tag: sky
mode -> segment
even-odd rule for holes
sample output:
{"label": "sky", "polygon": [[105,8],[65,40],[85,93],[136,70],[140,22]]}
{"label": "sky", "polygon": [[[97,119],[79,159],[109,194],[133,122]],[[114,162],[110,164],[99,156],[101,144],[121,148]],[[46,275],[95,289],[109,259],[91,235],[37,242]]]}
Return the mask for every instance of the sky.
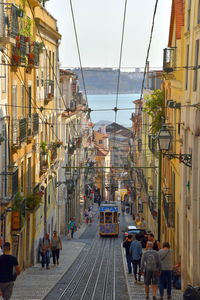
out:
{"label": "sky", "polygon": [[[119,63],[119,58],[123,17],[125,0],[72,0],[80,50],[82,63],[83,67],[118,67]],[[122,66],[130,68],[137,67],[144,67],[150,32],[155,0],[128,0],[123,51],[122,62]],[[62,35],[62,39],[60,49],[60,56],[61,66],[66,68],[75,67],[80,67],[79,63],[71,12],[69,0],[51,0],[46,3],[47,10],[58,20],[59,31]],[[159,0],[152,43],[149,60],[150,62],[150,67],[162,67],[163,48],[167,47],[168,38],[171,7],[171,0]]]}

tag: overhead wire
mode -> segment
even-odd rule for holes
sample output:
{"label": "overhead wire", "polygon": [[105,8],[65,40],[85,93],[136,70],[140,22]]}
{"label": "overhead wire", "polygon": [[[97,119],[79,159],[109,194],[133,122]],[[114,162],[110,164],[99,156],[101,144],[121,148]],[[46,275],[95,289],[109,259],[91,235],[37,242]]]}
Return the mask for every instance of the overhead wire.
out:
{"label": "overhead wire", "polygon": [[150,35],[149,42],[146,55],[144,71],[142,83],[140,98],[140,100],[142,100],[144,88],[145,80],[146,79],[147,65],[148,63],[150,50],[153,36],[154,28],[156,14],[157,12],[158,0],[156,0],[155,3],[154,9],[152,22]]}

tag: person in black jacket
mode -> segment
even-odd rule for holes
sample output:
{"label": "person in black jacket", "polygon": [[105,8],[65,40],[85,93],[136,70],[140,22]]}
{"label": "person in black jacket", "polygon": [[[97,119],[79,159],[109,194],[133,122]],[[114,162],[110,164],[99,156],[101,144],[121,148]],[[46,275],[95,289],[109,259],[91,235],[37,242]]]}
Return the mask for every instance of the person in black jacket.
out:
{"label": "person in black jacket", "polygon": [[124,247],[126,252],[126,256],[128,271],[129,274],[132,274],[132,260],[131,256],[129,252],[130,246],[132,242],[132,235],[128,235],[127,233],[125,241],[123,243],[123,247]]}

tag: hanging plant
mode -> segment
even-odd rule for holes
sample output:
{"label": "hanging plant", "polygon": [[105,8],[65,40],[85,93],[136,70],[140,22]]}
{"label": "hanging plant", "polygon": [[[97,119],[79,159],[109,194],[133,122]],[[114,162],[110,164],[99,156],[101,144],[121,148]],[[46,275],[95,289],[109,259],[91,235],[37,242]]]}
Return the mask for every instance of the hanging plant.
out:
{"label": "hanging plant", "polygon": [[26,208],[29,210],[34,210],[39,207],[40,204],[42,200],[42,196],[41,196],[38,194],[29,194],[28,196],[27,194],[26,201]]}

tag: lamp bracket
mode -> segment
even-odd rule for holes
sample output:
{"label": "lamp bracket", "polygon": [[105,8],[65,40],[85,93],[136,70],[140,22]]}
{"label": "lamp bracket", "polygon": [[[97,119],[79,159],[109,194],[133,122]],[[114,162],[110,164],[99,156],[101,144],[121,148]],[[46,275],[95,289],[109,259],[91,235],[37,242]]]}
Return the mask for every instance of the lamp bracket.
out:
{"label": "lamp bracket", "polygon": [[192,154],[184,154],[168,153],[164,153],[163,155],[167,157],[167,158],[171,160],[172,159],[179,159],[182,164],[183,162],[186,166],[191,167],[192,167]]}

